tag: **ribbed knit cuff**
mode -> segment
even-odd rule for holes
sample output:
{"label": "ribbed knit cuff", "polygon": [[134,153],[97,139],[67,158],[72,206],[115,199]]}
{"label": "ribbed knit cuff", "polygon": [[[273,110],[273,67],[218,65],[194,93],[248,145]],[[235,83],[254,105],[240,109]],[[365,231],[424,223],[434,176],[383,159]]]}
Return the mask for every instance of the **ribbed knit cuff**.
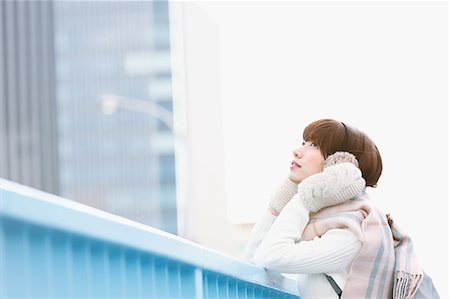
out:
{"label": "ribbed knit cuff", "polygon": [[280,213],[281,211],[285,206],[294,196],[297,193],[298,185],[290,180],[291,179],[286,179],[277,190],[270,200],[269,205],[270,207]]}

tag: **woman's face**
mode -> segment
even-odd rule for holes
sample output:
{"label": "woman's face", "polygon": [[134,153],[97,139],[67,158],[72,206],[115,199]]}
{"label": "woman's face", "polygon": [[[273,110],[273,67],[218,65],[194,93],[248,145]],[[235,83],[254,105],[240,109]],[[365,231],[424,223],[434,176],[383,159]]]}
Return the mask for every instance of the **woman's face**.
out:
{"label": "woman's face", "polygon": [[310,142],[302,142],[302,146],[296,148],[293,152],[294,158],[291,163],[290,172],[289,176],[290,180],[298,184],[306,178],[323,170],[324,162],[324,158],[321,153],[319,148]]}

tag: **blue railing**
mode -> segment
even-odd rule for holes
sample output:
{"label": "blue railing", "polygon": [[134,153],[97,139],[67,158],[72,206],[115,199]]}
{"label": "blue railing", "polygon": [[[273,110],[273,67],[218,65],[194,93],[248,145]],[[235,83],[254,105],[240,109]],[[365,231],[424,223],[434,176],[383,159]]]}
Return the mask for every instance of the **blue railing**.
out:
{"label": "blue railing", "polygon": [[75,297],[92,298],[292,298],[298,298],[295,281],[280,275],[246,263],[178,237],[138,223],[65,199],[4,180],[0,179],[0,298],[71,298]]}

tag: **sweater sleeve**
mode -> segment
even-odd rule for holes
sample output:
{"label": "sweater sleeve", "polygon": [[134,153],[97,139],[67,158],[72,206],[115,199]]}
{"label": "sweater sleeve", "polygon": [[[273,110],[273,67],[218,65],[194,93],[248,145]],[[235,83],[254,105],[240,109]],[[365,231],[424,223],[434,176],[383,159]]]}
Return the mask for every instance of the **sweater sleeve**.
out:
{"label": "sweater sleeve", "polygon": [[250,263],[254,263],[254,260],[253,260],[255,252],[263,239],[265,235],[270,228],[277,216],[272,215],[269,211],[266,210],[263,215],[255,225],[252,231],[245,250],[244,256],[244,260]]}
{"label": "sweater sleeve", "polygon": [[309,212],[304,206],[296,195],[285,207],[280,214],[273,222],[261,243],[254,254],[254,263],[268,269],[283,273],[309,274],[312,273],[332,273],[346,270],[358,253],[362,245],[361,243],[351,231],[347,229],[334,229],[329,231],[320,237],[310,241],[299,241],[301,235],[309,220]]}
{"label": "sweater sleeve", "polygon": [[[277,217],[268,211],[266,209],[263,215],[255,225],[252,231],[245,250],[244,256],[244,260],[251,263],[254,263],[253,258],[256,250]],[[278,211],[281,211],[287,203],[293,198],[297,191],[297,185],[288,179],[286,179],[279,187],[271,198],[269,204],[273,208]]]}

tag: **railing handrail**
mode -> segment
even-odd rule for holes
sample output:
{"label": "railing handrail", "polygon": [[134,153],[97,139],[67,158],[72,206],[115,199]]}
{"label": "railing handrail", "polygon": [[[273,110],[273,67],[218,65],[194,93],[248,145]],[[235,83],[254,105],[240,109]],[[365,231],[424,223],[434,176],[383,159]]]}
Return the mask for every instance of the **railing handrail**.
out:
{"label": "railing handrail", "polygon": [[8,217],[22,220],[29,222],[102,240],[149,252],[208,270],[214,271],[256,284],[279,290],[294,295],[298,296],[298,293],[295,280],[276,273],[269,272],[264,269],[174,235],[119,216],[114,215],[76,202],[0,178],[0,217]]}

